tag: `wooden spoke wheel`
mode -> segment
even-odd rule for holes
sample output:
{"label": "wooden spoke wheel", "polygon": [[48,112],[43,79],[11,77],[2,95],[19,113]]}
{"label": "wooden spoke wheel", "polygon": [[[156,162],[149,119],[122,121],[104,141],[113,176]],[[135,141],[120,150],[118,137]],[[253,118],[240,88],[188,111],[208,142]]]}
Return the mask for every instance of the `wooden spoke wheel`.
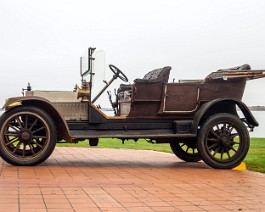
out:
{"label": "wooden spoke wheel", "polygon": [[211,117],[205,122],[200,131],[198,146],[199,151],[204,162],[210,166],[214,168],[225,169],[230,169],[235,167],[239,165],[244,159],[249,149],[249,134],[247,129],[243,122],[236,116],[229,114],[218,114]]}
{"label": "wooden spoke wheel", "polygon": [[28,107],[20,107],[12,109],[3,114],[0,119],[1,132],[0,137],[0,154],[3,159],[9,163],[15,165],[36,165],[42,162],[48,158],[54,149],[56,142],[56,128],[52,120],[48,114],[39,108],[26,106]]}
{"label": "wooden spoke wheel", "polygon": [[170,142],[170,146],[174,154],[179,158],[187,162],[197,162],[201,160],[201,157],[198,151],[197,146],[197,138],[180,138],[176,141],[174,141]]}

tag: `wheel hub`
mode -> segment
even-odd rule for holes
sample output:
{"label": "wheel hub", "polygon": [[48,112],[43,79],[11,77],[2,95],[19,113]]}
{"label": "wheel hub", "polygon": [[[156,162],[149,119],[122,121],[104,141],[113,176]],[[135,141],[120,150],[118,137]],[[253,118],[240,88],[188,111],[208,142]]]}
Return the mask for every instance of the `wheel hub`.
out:
{"label": "wheel hub", "polygon": [[231,145],[231,141],[229,137],[225,135],[224,135],[220,137],[220,142],[223,146],[227,147]]}
{"label": "wheel hub", "polygon": [[20,136],[19,137],[22,142],[29,142],[31,138],[32,137],[30,132],[26,130],[23,130],[20,134]]}

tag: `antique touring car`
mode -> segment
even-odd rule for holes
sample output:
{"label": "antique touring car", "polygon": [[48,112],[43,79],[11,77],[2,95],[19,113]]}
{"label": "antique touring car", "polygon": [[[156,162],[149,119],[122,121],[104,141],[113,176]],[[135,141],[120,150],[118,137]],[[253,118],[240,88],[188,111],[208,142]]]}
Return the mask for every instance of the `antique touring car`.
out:
{"label": "antique touring car", "polygon": [[136,141],[141,138],[158,143],[169,143],[176,156],[187,162],[196,162],[202,160],[212,168],[229,169],[235,167],[243,161],[249,149],[249,136],[248,129],[253,130],[258,124],[247,106],[241,101],[247,80],[265,77],[264,70],[251,70],[249,64],[229,69],[222,69],[212,73],[203,80],[181,80],[177,82],[168,83],[171,67],[168,66],[151,71],[145,75],[143,79],[135,79],[133,84],[121,84],[117,91],[113,100],[109,91],[109,99],[115,115],[108,116],[95,103],[114,80],[118,78],[125,82],[129,82],[126,75],[114,65],[109,65],[109,69],[113,72],[113,76],[97,94],[93,94],[96,76],[99,74],[97,62],[99,53],[95,52],[95,48],[89,48],[86,57],[81,57],[80,61],[81,73],[81,89],[77,85],[74,91],[33,91],[29,85],[23,92],[23,96],[7,99],[3,107],[5,111],[0,120],[0,156],[9,163],[16,165],[38,165],[47,159],[53,151],[57,142],[63,141],[72,143],[87,140],[91,146],[96,146],[100,138],[117,138],[123,140],[132,139]]}

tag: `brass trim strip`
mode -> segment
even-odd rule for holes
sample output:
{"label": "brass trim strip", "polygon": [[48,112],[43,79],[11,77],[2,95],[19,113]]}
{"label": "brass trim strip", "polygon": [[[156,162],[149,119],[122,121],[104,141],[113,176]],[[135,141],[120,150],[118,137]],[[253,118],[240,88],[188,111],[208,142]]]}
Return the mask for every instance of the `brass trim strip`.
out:
{"label": "brass trim strip", "polygon": [[18,102],[14,102],[6,106],[7,110],[8,109],[15,107],[23,105],[21,104],[23,103],[16,101]]}

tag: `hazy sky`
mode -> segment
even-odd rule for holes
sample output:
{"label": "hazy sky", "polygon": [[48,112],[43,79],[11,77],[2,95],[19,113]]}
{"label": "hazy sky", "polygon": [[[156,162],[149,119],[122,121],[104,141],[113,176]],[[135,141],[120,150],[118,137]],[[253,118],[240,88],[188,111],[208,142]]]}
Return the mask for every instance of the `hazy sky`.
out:
{"label": "hazy sky", "polygon": [[[165,0],[136,0],[132,1],[116,0],[70,0],[0,0],[0,102],[11,96],[21,96],[21,87],[25,87],[29,81],[34,89],[59,90],[72,90],[75,84],[80,82],[79,69],[79,57],[90,46],[105,50],[107,58],[107,64],[114,64],[126,73],[131,82],[136,78],[140,78],[150,70],[168,65],[172,66],[171,79],[201,79],[211,72],[221,68],[226,68],[249,63],[253,69],[265,69],[265,0]],[[265,105],[265,91],[264,87],[265,79],[248,82],[243,101],[249,105]],[[110,76],[110,71],[106,70]]]}

